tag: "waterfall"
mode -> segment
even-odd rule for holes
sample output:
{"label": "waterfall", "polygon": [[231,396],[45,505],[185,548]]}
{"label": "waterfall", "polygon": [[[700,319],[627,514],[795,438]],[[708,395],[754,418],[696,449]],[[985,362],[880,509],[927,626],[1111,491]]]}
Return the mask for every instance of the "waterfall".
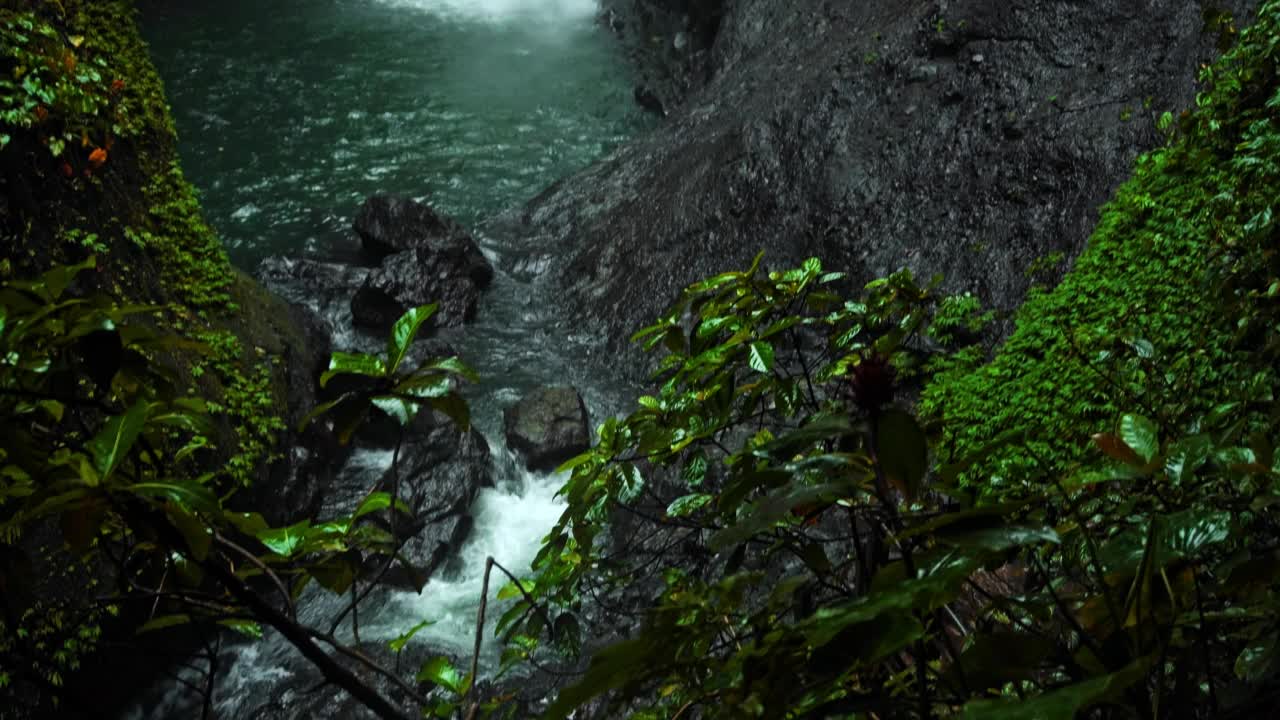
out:
{"label": "waterfall", "polygon": [[553,24],[582,21],[592,18],[599,10],[598,0],[380,0],[385,3],[398,7],[417,9],[435,14],[480,21],[501,21],[514,20]]}

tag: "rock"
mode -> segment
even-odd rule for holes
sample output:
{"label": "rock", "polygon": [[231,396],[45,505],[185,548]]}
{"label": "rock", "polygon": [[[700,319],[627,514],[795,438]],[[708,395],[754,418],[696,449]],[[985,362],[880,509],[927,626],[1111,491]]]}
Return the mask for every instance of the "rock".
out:
{"label": "rock", "polygon": [[526,395],[518,404],[504,410],[505,434],[509,447],[524,456],[527,467],[537,471],[550,471],[565,461],[589,449],[591,439],[586,408],[578,391],[571,387],[550,387]]}
{"label": "rock", "polygon": [[[658,38],[663,42],[637,42],[638,84],[651,89],[669,114],[664,124],[538,196],[524,206],[492,220],[485,231],[509,245],[529,244],[556,259],[543,276],[563,311],[563,326],[579,336],[602,338],[590,356],[608,359],[615,374],[641,381],[651,367],[626,338],[659,315],[687,284],[722,272],[746,268],[762,248],[770,268],[785,268],[817,255],[828,268],[849,273],[848,291],[905,266],[921,278],[944,272],[946,292],[974,292],[987,306],[1007,314],[1020,305],[1032,282],[1023,272],[1035,259],[1058,251],[1071,258],[1083,247],[1097,220],[1097,209],[1131,173],[1136,156],[1162,142],[1150,120],[1123,122],[1119,108],[1180,109],[1194,104],[1196,67],[1216,53],[1195,3],[1155,0],[1135,14],[1126,0],[1025,0],[1014,11],[1002,0],[902,3],[898,0],[724,0],[714,34],[700,35],[688,28],[695,0],[608,0],[607,5],[624,16],[627,36]],[[1222,4],[1244,23],[1254,2],[1229,0]],[[691,43],[678,55],[668,38],[689,31]],[[874,36],[875,64],[862,62]]]}
{"label": "rock", "polygon": [[469,233],[456,221],[435,212],[432,208],[407,198],[391,195],[376,195],[367,199],[358,212],[353,225],[354,229],[361,239],[366,253],[378,262],[392,255],[416,249],[429,248],[436,254],[448,257],[450,266],[456,269],[458,275],[470,278],[483,287],[492,279],[493,269]]}
{"label": "rock", "polygon": [[463,325],[474,319],[480,294],[492,276],[492,270],[486,260],[487,275],[476,271],[467,258],[457,254],[441,253],[430,247],[422,247],[387,257],[379,268],[372,271],[352,297],[351,308],[353,321],[359,326],[385,331],[409,308],[439,302],[439,309],[429,322],[429,327],[450,327]]}
{"label": "rock", "polygon": [[[417,591],[466,541],[472,525],[470,508],[481,488],[493,486],[493,473],[488,443],[475,429],[462,430],[442,414],[424,411],[412,423],[400,448],[398,463],[381,474],[374,487],[378,490],[396,494],[409,508],[409,515],[384,511],[365,516],[406,542],[401,554],[410,562],[410,568],[397,563],[382,579],[393,586]],[[354,482],[339,489],[341,495],[325,506],[329,514],[347,514],[355,510],[368,491],[368,483]],[[367,569],[371,572],[381,568],[382,558],[375,558]]]}

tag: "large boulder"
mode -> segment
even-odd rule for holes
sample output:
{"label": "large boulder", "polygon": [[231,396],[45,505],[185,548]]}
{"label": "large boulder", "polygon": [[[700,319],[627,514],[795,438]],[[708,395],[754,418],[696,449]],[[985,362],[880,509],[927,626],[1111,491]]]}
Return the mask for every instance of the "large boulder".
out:
{"label": "large boulder", "polygon": [[578,391],[571,387],[548,387],[528,394],[517,404],[504,410],[505,435],[509,447],[522,455],[528,468],[538,471],[549,471],[565,461],[587,450],[591,439],[585,405]]}
{"label": "large boulder", "polygon": [[480,295],[492,276],[492,269],[487,263],[481,267],[472,263],[466,253],[453,248],[443,252],[431,247],[421,247],[389,256],[383,260],[381,266],[370,273],[351,299],[352,319],[359,326],[380,330],[388,329],[408,308],[439,302],[440,308],[431,321],[433,327],[451,327],[463,325],[474,319]]}
{"label": "large boulder", "polygon": [[[662,126],[489,224],[485,232],[512,245],[526,244],[556,260],[546,273],[563,310],[564,326],[579,336],[604,339],[592,353],[638,379],[648,374],[627,338],[656,317],[688,283],[731,269],[744,269],[762,248],[771,267],[793,265],[811,255],[850,275],[847,289],[905,266],[924,277],[943,271],[948,291],[973,291],[988,305],[1006,312],[1018,307],[1034,280],[1027,272],[1034,260],[1061,255],[1060,271],[1083,246],[1096,222],[1098,208],[1130,173],[1137,154],[1163,142],[1154,122],[1166,110],[1178,111],[1194,104],[1196,68],[1215,54],[1216,35],[1205,31],[1200,5],[1179,0],[1152,0],[1136,13],[1128,0],[962,0],[904,3],[899,0],[726,0],[709,52],[704,83],[694,84]],[[682,5],[675,0],[613,0],[623,9]],[[1244,21],[1249,0],[1216,2]],[[674,47],[679,30],[649,43],[655,48]]]}
{"label": "large boulder", "polygon": [[427,205],[400,196],[383,194],[369,197],[358,211],[352,227],[361,240],[364,251],[377,262],[391,255],[427,246],[440,253],[455,253],[466,267],[464,274],[492,278],[492,269],[468,232],[453,219],[439,214]]}

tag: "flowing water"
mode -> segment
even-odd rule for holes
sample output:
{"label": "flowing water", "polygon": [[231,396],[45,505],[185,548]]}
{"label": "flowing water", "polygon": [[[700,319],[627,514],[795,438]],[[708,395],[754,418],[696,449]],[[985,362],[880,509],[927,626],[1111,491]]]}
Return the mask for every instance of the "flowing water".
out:
{"label": "flowing water", "polygon": [[[631,99],[629,73],[614,40],[598,26],[596,0],[220,0],[216,2],[142,0],[142,24],[172,102],[186,175],[201,190],[204,207],[236,263],[250,269],[266,255],[345,257],[353,245],[349,224],[361,201],[375,192],[395,192],[423,200],[471,226],[529,198],[558,178],[584,167],[647,126]],[[484,560],[489,554],[511,569],[525,568],[563,507],[554,495],[561,479],[525,472],[506,449],[501,434],[501,409],[535,386],[570,382],[581,388],[596,421],[619,404],[618,389],[584,371],[579,344],[555,331],[555,307],[538,288],[501,273],[501,258],[510,250],[478,231],[477,240],[500,268],[474,325],[445,337],[486,380],[468,393],[475,423],[493,448],[497,487],[482,491],[473,509],[476,528],[449,573],[431,580],[423,594],[388,593],[361,617],[362,639],[388,639],[426,618],[436,623],[414,638],[455,657],[469,656]],[[263,641],[238,647],[217,688],[216,705],[220,718],[242,718],[265,699],[288,701],[289,694],[316,682],[291,648],[269,632]],[[192,713],[177,685],[159,689],[128,713],[135,718],[178,717]],[[387,453],[358,451],[342,472],[346,482],[371,483],[391,461]],[[312,596],[303,617],[326,617],[338,601]],[[370,340],[343,329],[334,340],[341,348]],[[307,301],[342,326],[342,313],[316,299]]]}

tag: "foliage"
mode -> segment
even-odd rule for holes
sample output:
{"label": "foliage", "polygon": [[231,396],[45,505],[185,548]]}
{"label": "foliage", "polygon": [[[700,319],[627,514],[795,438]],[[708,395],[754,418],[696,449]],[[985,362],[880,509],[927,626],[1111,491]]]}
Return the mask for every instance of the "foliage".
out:
{"label": "foliage", "polygon": [[[312,581],[337,594],[352,592],[352,619],[366,559],[395,556],[401,543],[374,516],[409,511],[395,493],[371,489],[350,515],[272,528],[257,514],[228,511],[224,477],[200,471],[200,456],[210,450],[213,427],[206,402],[176,393],[176,378],[148,359],[155,353],[190,342],[150,331],[146,318],[159,308],[117,304],[104,295],[82,294],[77,277],[97,265],[93,258],[81,265],[56,268],[32,282],[11,282],[0,288],[0,498],[0,607],[0,660],[8,681],[52,693],[97,637],[96,626],[72,622],[67,640],[30,631],[28,617],[37,609],[40,561],[30,555],[43,549],[37,538],[50,529],[95,579],[113,578],[101,587],[103,607],[147,608],[139,633],[188,624],[227,626],[256,637],[267,623],[287,637],[334,682],[346,677],[357,696],[363,686],[316,645],[317,641],[344,651],[335,636],[298,623],[291,607],[299,592]],[[422,323],[435,308],[412,309],[394,328],[385,356],[337,355],[325,380],[378,368],[375,386],[349,392],[315,414],[334,411],[341,427],[349,407],[394,401],[405,424],[423,404],[447,409],[465,422],[465,409],[453,385],[473,373],[453,357],[410,369],[402,362]],[[447,694],[465,694],[464,682],[436,661],[423,669],[420,682],[441,685]],[[45,618],[40,628],[57,628],[59,622]]]}
{"label": "foliage", "polygon": [[[1002,433],[1021,430],[1031,439],[1029,449],[1012,447],[992,455],[970,476],[974,483],[1001,492],[1011,484],[1025,484],[1042,460],[1059,467],[1085,457],[1086,445],[1078,440],[1104,428],[1124,410],[1123,399],[1136,394],[1147,404],[1177,399],[1161,409],[1163,425],[1182,427],[1233,397],[1238,387],[1250,398],[1270,396],[1277,383],[1270,365],[1253,362],[1251,347],[1236,344],[1235,309],[1209,300],[1223,263],[1260,260],[1256,291],[1267,292],[1264,254],[1274,250],[1274,188],[1280,185],[1280,128],[1277,124],[1277,40],[1280,35],[1280,6],[1268,1],[1259,12],[1256,25],[1239,34],[1237,45],[1218,62],[1202,70],[1197,112],[1183,114],[1171,145],[1139,158],[1132,178],[1121,187],[1070,274],[1053,290],[1035,289],[1016,316],[1017,328],[992,362],[976,371],[964,364],[944,373],[926,389],[920,405],[926,417],[943,429],[945,458],[960,458]],[[1159,364],[1133,361],[1160,357]]]}
{"label": "foliage", "polygon": [[[968,300],[939,300],[904,273],[868,285],[864,299],[849,302],[825,290],[832,279],[814,259],[794,271],[766,273],[754,266],[693,285],[659,322],[635,335],[649,347],[668,350],[659,370],[660,390],[625,418],[604,421],[596,448],[565,463],[567,508],[535,562],[536,576],[497,627],[508,639],[507,663],[534,656],[545,637],[571,658],[585,638],[607,632],[618,616],[598,616],[599,609],[631,604],[641,615],[640,631],[595,653],[583,680],[561,692],[546,716],[564,718],[596,695],[612,694],[611,713],[635,717],[945,717],[1072,718],[1090,708],[1096,717],[1204,717],[1266,703],[1278,669],[1275,572],[1280,461],[1267,434],[1245,435],[1241,404],[1203,415],[1191,433],[1138,413],[1123,413],[1112,430],[1094,436],[1088,462],[1068,467],[1045,461],[1015,486],[968,492],[953,482],[1009,448],[1036,455],[1023,432],[1008,433],[958,461],[930,467],[929,438],[905,407],[895,404],[903,381],[921,371],[939,313],[945,335]],[[1183,399],[1128,395],[1121,400],[1177,405]],[[1225,701],[1225,688],[1239,680],[1250,689]]]}

